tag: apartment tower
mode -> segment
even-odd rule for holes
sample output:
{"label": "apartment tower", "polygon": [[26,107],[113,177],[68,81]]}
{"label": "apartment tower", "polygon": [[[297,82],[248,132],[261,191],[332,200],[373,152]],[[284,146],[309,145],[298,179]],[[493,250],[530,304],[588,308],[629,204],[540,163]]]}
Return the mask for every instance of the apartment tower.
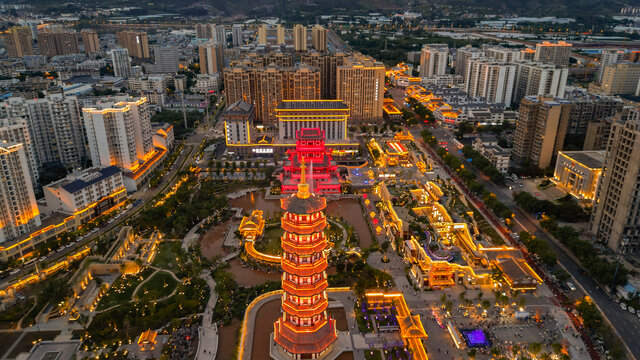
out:
{"label": "apartment tower", "polygon": [[420,70],[420,77],[428,77],[440,75],[445,75],[448,61],[448,44],[424,44],[421,51]]}
{"label": "apartment tower", "polygon": [[150,54],[148,41],[148,37],[146,32],[138,31],[122,31],[116,33],[116,37],[118,45],[128,49],[130,56],[137,58],[149,58]]}

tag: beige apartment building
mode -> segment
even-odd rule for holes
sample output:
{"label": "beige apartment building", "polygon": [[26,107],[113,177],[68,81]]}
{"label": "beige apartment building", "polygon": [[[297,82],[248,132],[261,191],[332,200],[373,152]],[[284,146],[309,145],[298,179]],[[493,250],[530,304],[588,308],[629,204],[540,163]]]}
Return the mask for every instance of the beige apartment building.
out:
{"label": "beige apartment building", "polygon": [[21,58],[24,56],[34,54],[31,29],[27,26],[18,27],[17,25],[0,34],[4,41],[8,56],[14,58]]}
{"label": "beige apartment building", "polygon": [[344,65],[347,56],[343,53],[325,53],[321,54],[317,52],[311,52],[302,55],[301,62],[310,66],[319,68],[321,79],[321,99],[336,99],[337,71],[338,66]]}
{"label": "beige apartment building", "polygon": [[123,47],[128,49],[130,56],[137,58],[149,58],[150,54],[148,41],[148,37],[146,32],[138,31],[122,31],[116,33],[116,39],[119,46]]}
{"label": "beige apartment building", "polygon": [[222,73],[224,66],[224,57],[223,46],[213,42],[209,42],[199,46],[199,54],[200,74],[207,74]]}
{"label": "beige apartment building", "polygon": [[560,98],[537,96],[526,96],[520,104],[519,113],[514,139],[513,156],[520,162],[529,161],[539,168],[544,169],[549,167],[553,158],[562,148],[571,111],[571,103]]}
{"label": "beige apartment building", "polygon": [[517,103],[526,96],[538,96],[549,95],[555,97],[564,97],[568,74],[568,68],[566,67],[530,61],[517,61],[517,72],[514,87],[513,103]]}
{"label": "beige apartment building", "polygon": [[614,251],[636,254],[640,252],[640,201],[639,196],[640,180],[640,109],[627,112],[625,117],[612,123],[611,133],[607,147],[604,167],[601,179],[596,194],[596,202],[593,209],[590,224],[590,231],[598,241],[605,243]]}
{"label": "beige apartment building", "polygon": [[638,86],[640,79],[640,63],[626,62],[619,62],[604,68],[602,78],[601,84],[599,88],[593,88],[598,92],[607,95],[621,95],[640,94]]}
{"label": "beige apartment building", "polygon": [[321,52],[327,52],[327,30],[323,26],[319,25],[314,25],[312,29],[312,44],[315,50]]}
{"label": "beige apartment building", "polygon": [[100,45],[98,36],[96,32],[92,30],[85,29],[80,32],[80,36],[84,47],[84,52],[88,54],[96,52],[100,50]]}
{"label": "beige apartment building", "polygon": [[448,53],[449,49],[447,44],[424,44],[421,50],[420,71],[420,77],[428,77],[440,75],[445,75],[448,62]]}
{"label": "beige apartment building", "polygon": [[336,98],[342,100],[349,106],[351,119],[355,121],[381,121],[383,118],[383,111],[385,76],[385,69],[383,64],[367,58],[359,60],[355,59],[350,59],[343,65],[337,67],[337,83]]}
{"label": "beige apartment building", "polygon": [[307,29],[305,25],[296,24],[293,28],[294,49],[298,52],[306,52],[307,48]]}
{"label": "beige apartment building", "polygon": [[544,41],[544,42],[536,44],[536,50],[534,60],[539,62],[561,66],[569,66],[572,44],[561,41],[555,43]]}
{"label": "beige apartment building", "polygon": [[48,56],[54,56],[74,54],[80,53],[77,33],[71,32],[44,32],[37,34],[38,46],[40,54]]}
{"label": "beige apartment building", "polygon": [[266,25],[259,25],[258,28],[258,34],[257,36],[259,45],[266,45],[267,43],[267,29]]}
{"label": "beige apartment building", "polygon": [[508,107],[511,104],[516,73],[516,65],[487,58],[480,58],[478,59],[470,59],[467,64],[466,84],[466,92],[473,97],[481,97],[485,98],[487,103],[501,103]]}

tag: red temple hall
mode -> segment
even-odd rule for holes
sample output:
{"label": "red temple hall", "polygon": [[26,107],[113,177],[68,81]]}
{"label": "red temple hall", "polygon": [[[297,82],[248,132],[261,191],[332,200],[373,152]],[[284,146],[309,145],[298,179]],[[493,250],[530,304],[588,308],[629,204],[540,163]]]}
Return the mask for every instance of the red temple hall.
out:
{"label": "red temple hall", "polygon": [[328,301],[326,290],[328,286],[325,271],[328,265],[325,250],[327,243],[324,232],[327,222],[324,212],[326,205],[326,199],[311,193],[305,179],[305,166],[304,161],[301,166],[301,177],[297,193],[281,200],[281,207],[285,212],[281,220],[281,225],[284,231],[281,241],[283,251],[282,262],[283,275],[282,280],[282,287],[284,291],[282,298],[282,316],[274,324],[274,341],[284,349],[292,359],[318,359],[330,351],[332,345],[337,338],[335,322],[327,313]]}
{"label": "red temple hall", "polygon": [[287,151],[289,158],[289,164],[284,166],[284,170],[281,176],[282,187],[281,190],[283,194],[292,194],[297,191],[297,187],[300,182],[301,170],[301,164],[303,160],[307,165],[308,174],[307,177],[311,192],[318,194],[340,194],[341,188],[337,167],[332,160],[331,150],[325,147],[325,132],[317,128],[304,128],[296,131],[296,149]]}

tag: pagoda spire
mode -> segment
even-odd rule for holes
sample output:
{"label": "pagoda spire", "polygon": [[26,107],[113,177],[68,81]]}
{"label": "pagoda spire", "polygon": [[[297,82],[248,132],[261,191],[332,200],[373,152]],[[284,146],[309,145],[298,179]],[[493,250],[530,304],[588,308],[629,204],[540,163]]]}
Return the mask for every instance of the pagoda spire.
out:
{"label": "pagoda spire", "polygon": [[298,188],[297,197],[303,199],[308,198],[310,195],[309,188],[309,184],[306,183],[306,177],[305,173],[306,167],[305,162],[303,157],[301,164],[301,172],[300,183],[298,184]]}

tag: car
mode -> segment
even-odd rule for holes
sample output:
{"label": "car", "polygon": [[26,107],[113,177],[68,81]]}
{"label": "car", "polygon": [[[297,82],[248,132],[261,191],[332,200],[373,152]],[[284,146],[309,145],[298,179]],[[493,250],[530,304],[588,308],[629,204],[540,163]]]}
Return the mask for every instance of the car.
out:
{"label": "car", "polygon": [[71,243],[68,243],[70,244],[65,245],[65,248],[69,248],[73,246],[75,244]]}
{"label": "car", "polygon": [[58,252],[58,253],[64,250],[65,248],[66,247],[62,246],[55,251]]}
{"label": "car", "polygon": [[48,258],[45,256],[43,256],[39,258],[38,261],[41,262],[46,260]]}
{"label": "car", "polygon": [[84,239],[84,236],[79,236],[77,239],[77,241],[80,241]]}
{"label": "car", "polygon": [[20,269],[14,269],[9,272],[10,275],[14,275],[20,272]]}
{"label": "car", "polygon": [[629,306],[628,309],[628,311],[632,314],[636,314],[636,311],[633,307]]}
{"label": "car", "polygon": [[621,302],[620,305],[620,306],[622,309],[623,310],[627,310],[627,306],[626,304]]}
{"label": "car", "polygon": [[574,284],[570,283],[572,282],[568,282],[566,283],[568,288],[572,291],[575,291],[577,289]]}

